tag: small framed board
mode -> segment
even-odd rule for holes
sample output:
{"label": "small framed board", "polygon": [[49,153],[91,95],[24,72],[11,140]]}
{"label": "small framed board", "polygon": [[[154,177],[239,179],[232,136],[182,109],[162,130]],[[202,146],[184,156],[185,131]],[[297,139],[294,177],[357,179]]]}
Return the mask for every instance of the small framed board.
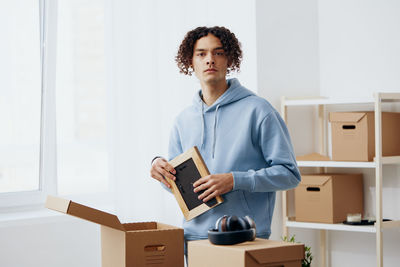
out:
{"label": "small framed board", "polygon": [[178,156],[169,162],[174,168],[176,172],[175,176],[176,180],[174,181],[168,178],[167,179],[171,186],[171,189],[181,209],[186,220],[188,221],[198,216],[223,202],[223,198],[219,196],[205,203],[197,197],[204,191],[196,192],[198,193],[193,192],[193,183],[202,177],[209,175],[209,172],[196,146]]}

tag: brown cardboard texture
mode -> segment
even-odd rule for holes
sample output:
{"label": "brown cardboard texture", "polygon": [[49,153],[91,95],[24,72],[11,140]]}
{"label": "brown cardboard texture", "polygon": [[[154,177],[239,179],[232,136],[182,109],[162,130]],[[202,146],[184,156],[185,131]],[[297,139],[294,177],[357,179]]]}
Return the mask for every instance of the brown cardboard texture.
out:
{"label": "brown cardboard texture", "polygon": [[52,196],[48,196],[45,207],[89,221],[101,225],[102,267],[122,267],[133,266],[142,267],[152,265],[156,266],[179,267],[184,267],[183,246],[184,242],[183,229],[158,222],[147,222],[127,223],[121,224],[117,216],[76,203],[72,201]]}
{"label": "brown cardboard texture", "polygon": [[274,266],[291,267],[301,267],[301,260],[304,259],[304,244],[292,243],[257,238],[256,240],[233,245],[213,245],[207,240],[188,241],[188,267],[209,267],[213,266],[224,267],[270,267]]}
{"label": "brown cardboard texture", "polygon": [[348,213],[363,213],[363,181],[362,174],[312,174],[310,175],[302,175],[302,181],[295,190],[295,201],[296,221],[328,223],[340,223],[346,220]]}
{"label": "brown cardboard texture", "polygon": [[[372,161],[375,155],[375,121],[374,112],[331,112],[330,117],[332,137],[332,159],[336,161]],[[400,130],[400,113],[382,112],[382,156],[393,156],[400,155],[400,138],[398,138]]]}

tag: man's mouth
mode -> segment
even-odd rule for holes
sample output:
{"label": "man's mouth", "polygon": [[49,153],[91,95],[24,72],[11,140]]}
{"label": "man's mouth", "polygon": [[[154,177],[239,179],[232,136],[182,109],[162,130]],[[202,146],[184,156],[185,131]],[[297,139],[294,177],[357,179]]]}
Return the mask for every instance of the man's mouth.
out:
{"label": "man's mouth", "polygon": [[217,70],[213,68],[212,68],[205,70],[205,72],[216,72]]}

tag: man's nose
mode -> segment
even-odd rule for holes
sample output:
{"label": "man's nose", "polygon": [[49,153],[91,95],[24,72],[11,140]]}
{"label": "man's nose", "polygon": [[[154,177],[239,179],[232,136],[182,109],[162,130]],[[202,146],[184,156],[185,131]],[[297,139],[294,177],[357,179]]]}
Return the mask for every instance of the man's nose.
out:
{"label": "man's nose", "polygon": [[211,52],[207,57],[207,65],[214,65],[215,64],[214,57]]}

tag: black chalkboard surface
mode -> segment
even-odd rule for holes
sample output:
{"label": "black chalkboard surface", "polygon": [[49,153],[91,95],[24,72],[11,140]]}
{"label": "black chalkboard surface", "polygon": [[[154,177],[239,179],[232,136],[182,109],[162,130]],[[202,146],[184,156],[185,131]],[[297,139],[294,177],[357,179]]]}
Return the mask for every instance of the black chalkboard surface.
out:
{"label": "black chalkboard surface", "polygon": [[[203,201],[198,199],[198,196],[204,192],[204,190],[200,191],[196,193],[193,192],[193,183],[198,180],[201,176],[192,158],[190,158],[184,162],[179,165],[175,167],[176,173],[176,178],[175,182],[180,192],[185,203],[189,210],[191,210],[204,203]],[[205,203],[210,207],[214,206],[218,201],[214,198]]]}
{"label": "black chalkboard surface", "polygon": [[198,193],[193,192],[193,183],[202,177],[209,175],[209,172],[196,146],[183,153],[169,162],[176,170],[176,175],[175,173],[176,180],[174,181],[167,179],[171,185],[171,189],[183,213],[186,220],[190,220],[223,202],[223,198],[219,196],[205,203],[197,197],[205,191],[196,192]]}

